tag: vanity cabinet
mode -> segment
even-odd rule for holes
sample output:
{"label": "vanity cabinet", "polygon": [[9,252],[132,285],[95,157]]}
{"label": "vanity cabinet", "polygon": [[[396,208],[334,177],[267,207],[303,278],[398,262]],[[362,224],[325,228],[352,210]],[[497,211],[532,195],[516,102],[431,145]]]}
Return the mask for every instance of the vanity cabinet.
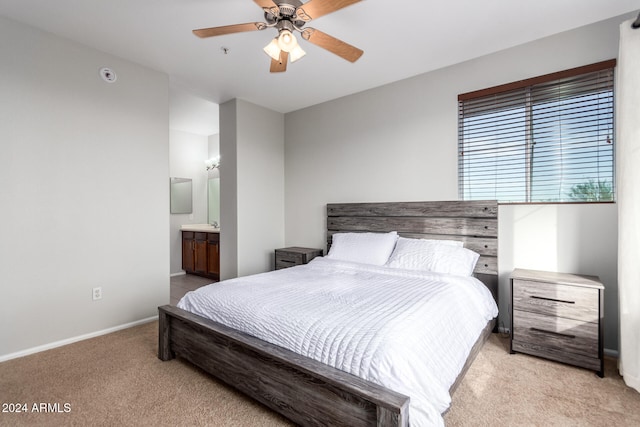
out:
{"label": "vanity cabinet", "polygon": [[199,275],[217,280],[219,280],[220,267],[219,256],[219,233],[214,233],[187,231],[182,231],[182,267],[187,273]]}
{"label": "vanity cabinet", "polygon": [[220,258],[219,233],[207,233],[207,273],[209,277],[213,277],[217,280],[219,279],[220,269]]}

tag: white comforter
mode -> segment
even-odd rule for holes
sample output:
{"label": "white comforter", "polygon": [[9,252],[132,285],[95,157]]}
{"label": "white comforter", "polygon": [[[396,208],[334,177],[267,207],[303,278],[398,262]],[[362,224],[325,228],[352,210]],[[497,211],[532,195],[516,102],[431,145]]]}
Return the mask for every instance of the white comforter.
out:
{"label": "white comforter", "polygon": [[220,282],[190,292],[179,302],[178,307],[232,327],[264,340],[392,389],[410,397],[409,419],[412,426],[444,425],[441,415],[450,405],[449,389],[463,366],[473,344],[488,321],[496,316],[498,311],[491,294],[481,282],[473,278],[403,270],[337,261],[326,258],[316,258],[310,264]]}

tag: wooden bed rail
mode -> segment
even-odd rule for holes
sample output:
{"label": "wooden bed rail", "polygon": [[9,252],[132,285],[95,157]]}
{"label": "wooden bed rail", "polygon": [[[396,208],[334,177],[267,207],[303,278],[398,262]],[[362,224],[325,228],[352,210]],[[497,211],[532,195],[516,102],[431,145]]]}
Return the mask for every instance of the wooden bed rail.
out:
{"label": "wooden bed rail", "polygon": [[300,425],[380,426],[408,426],[408,397],[368,381],[204,318],[190,313],[174,306],[159,306],[159,342],[158,357],[164,361],[179,356]]}

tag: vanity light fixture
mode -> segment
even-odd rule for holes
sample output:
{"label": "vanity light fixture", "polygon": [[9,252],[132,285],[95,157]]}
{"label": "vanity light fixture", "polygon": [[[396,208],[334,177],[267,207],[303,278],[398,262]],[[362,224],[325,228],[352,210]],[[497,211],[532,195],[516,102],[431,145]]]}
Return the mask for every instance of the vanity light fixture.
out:
{"label": "vanity light fixture", "polygon": [[209,159],[205,161],[206,170],[208,171],[213,170],[219,168],[220,164],[220,156]]}

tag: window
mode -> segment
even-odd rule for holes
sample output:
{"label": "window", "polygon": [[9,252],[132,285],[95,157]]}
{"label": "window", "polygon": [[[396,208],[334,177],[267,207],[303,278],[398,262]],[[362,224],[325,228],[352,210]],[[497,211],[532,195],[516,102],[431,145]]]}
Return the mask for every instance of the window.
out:
{"label": "window", "polygon": [[477,200],[496,199],[501,202],[522,203],[538,202],[547,203],[613,201],[615,193],[614,156],[614,75],[615,59],[480,91],[459,95],[459,195],[462,200]]}

